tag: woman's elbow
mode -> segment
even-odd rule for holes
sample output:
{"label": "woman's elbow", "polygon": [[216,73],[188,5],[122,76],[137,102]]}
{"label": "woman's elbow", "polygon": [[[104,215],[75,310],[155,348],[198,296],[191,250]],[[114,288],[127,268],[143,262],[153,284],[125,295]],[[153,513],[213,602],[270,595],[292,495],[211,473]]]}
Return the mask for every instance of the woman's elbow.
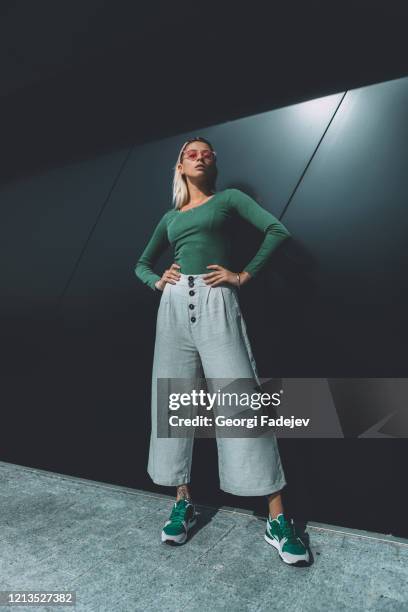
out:
{"label": "woman's elbow", "polygon": [[144,273],[146,269],[146,267],[142,262],[138,261],[135,266],[134,268],[134,272],[136,276],[139,280],[143,280]]}

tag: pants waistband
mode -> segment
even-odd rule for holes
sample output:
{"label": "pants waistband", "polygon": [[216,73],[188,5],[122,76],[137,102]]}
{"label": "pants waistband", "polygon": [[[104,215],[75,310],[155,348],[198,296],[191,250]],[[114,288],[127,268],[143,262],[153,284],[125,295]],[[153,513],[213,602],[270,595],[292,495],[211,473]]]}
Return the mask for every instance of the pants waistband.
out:
{"label": "pants waistband", "polygon": [[209,285],[205,282],[203,277],[209,273],[197,274],[193,274],[191,275],[180,273],[180,279],[175,283],[178,285],[189,287],[191,283],[195,286],[203,286],[208,287]]}

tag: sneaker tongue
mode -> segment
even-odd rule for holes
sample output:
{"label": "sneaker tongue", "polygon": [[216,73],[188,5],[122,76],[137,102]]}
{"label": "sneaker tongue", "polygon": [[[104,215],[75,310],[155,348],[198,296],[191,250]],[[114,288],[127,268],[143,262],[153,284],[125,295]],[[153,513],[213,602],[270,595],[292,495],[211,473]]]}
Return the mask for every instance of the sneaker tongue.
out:
{"label": "sneaker tongue", "polygon": [[286,519],[284,515],[282,514],[281,514],[277,517],[279,522],[281,529],[285,529],[285,534],[287,538],[291,541],[296,538],[296,532],[295,534],[294,524],[293,524],[291,519]]}
{"label": "sneaker tongue", "polygon": [[282,526],[286,523],[285,522],[289,522],[290,521],[286,521],[285,517],[283,513],[282,513],[277,516],[277,520],[278,520],[280,525]]}

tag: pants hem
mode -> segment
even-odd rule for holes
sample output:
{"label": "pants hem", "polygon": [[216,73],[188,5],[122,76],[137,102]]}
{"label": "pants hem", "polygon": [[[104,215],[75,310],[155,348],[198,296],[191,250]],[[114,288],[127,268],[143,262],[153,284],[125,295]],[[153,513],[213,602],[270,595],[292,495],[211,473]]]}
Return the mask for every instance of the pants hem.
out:
{"label": "pants hem", "polygon": [[220,487],[223,491],[234,495],[241,496],[264,496],[280,491],[287,484],[286,481],[282,481],[278,483],[275,482],[268,485],[264,485],[261,487],[249,489],[244,489],[237,487],[231,486],[224,483],[220,483]]}
{"label": "pants hem", "polygon": [[148,472],[150,477],[155,484],[163,486],[177,486],[186,483],[190,483],[190,475],[186,474],[179,477],[175,477],[169,478],[164,477],[164,478],[153,476]]}

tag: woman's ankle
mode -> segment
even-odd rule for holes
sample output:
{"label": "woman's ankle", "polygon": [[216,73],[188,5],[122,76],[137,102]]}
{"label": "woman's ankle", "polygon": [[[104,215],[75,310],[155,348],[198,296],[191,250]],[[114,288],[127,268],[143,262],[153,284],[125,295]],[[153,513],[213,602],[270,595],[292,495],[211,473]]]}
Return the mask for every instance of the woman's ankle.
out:
{"label": "woman's ankle", "polygon": [[191,501],[192,501],[192,497],[190,488],[188,484],[185,484],[177,486],[176,493],[176,502],[180,500],[181,499],[185,499]]}

